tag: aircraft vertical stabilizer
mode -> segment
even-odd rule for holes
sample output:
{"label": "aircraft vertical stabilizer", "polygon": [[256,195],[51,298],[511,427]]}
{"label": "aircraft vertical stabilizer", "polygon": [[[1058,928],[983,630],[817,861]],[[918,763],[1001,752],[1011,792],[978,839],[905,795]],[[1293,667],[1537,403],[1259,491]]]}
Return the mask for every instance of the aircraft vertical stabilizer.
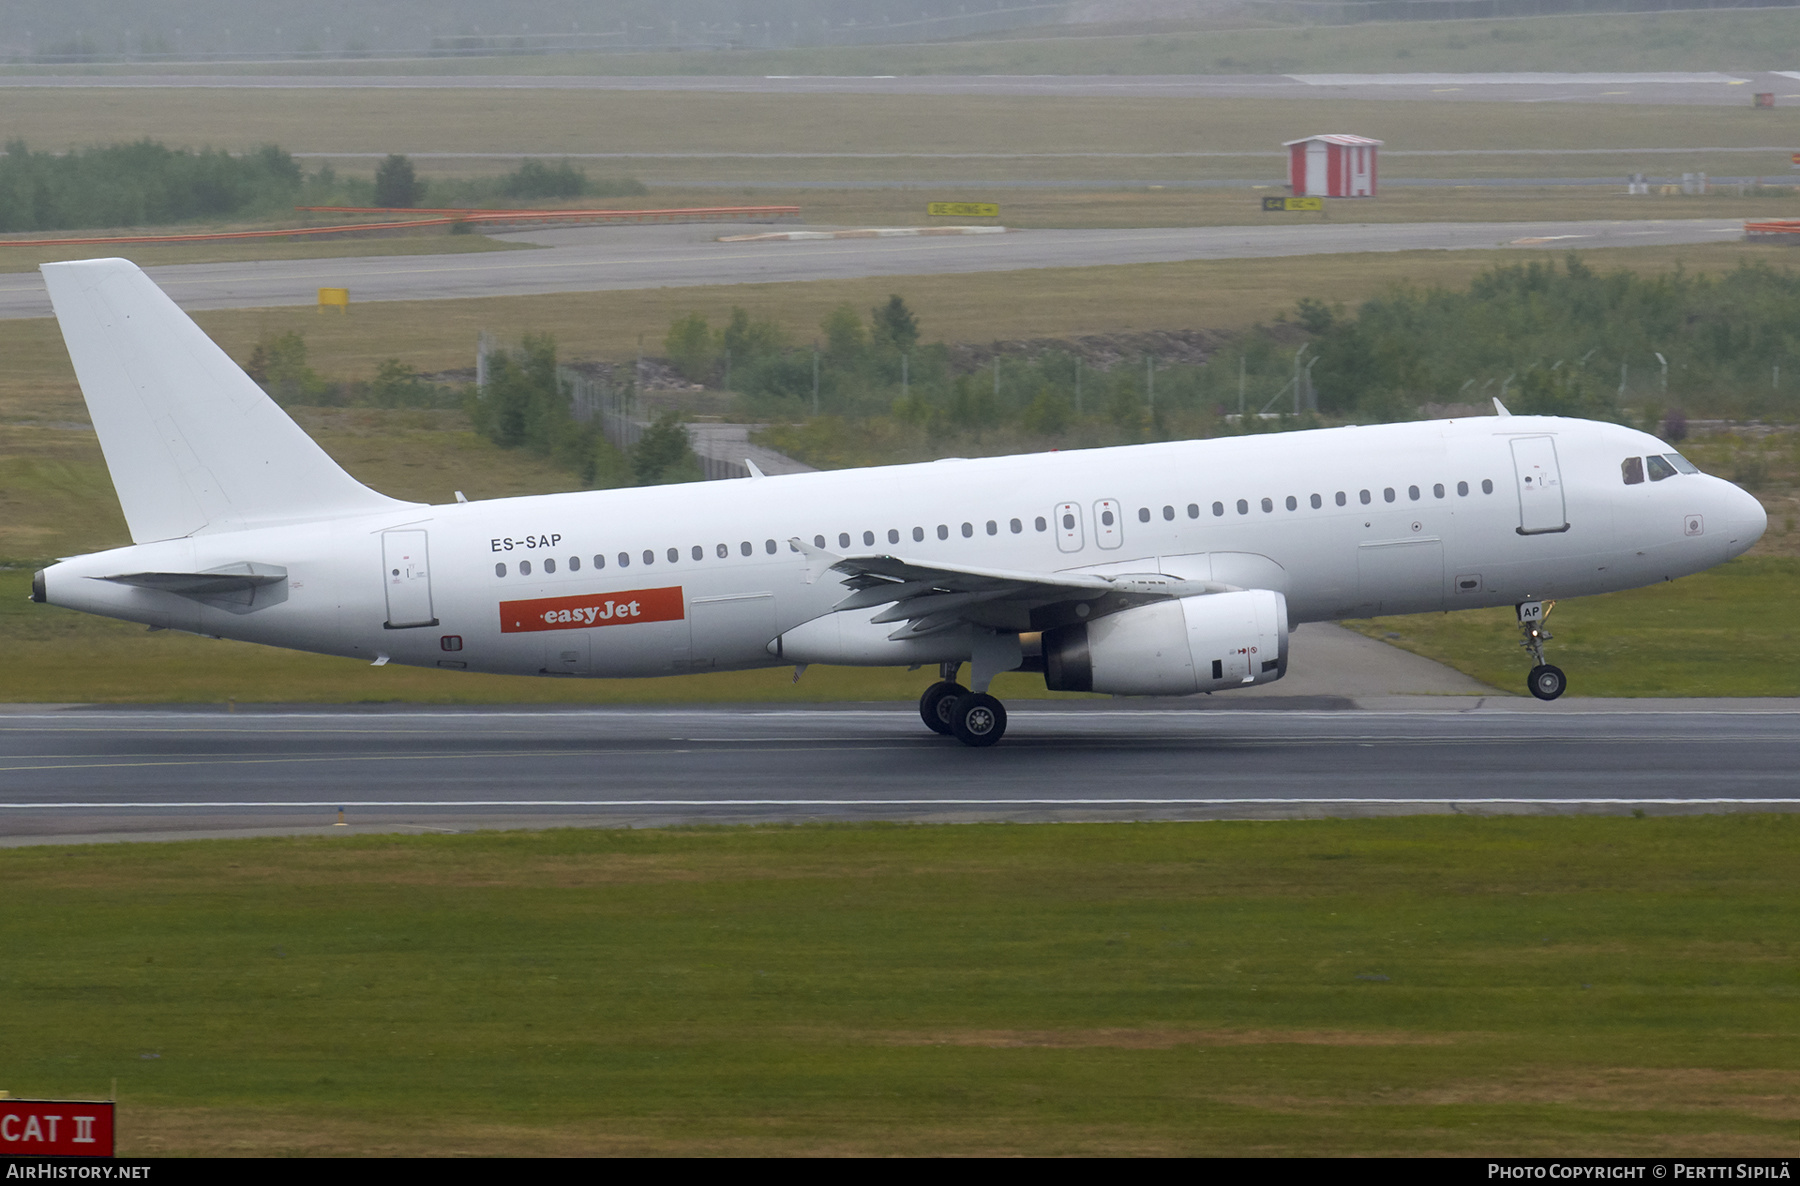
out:
{"label": "aircraft vertical stabilizer", "polygon": [[45,264],[41,270],[134,542],[144,543],[196,534],[375,512],[412,505],[381,495],[352,478],[295,424],[208,336],[134,264],[121,258]]}

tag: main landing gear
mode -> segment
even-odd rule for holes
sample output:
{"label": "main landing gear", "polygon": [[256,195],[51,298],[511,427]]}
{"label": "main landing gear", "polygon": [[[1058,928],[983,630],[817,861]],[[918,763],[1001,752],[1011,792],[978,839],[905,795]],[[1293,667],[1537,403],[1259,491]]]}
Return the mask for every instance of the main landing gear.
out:
{"label": "main landing gear", "polygon": [[940,666],[940,680],[927,688],[921,697],[919,707],[921,718],[927,727],[940,734],[952,736],[967,745],[978,747],[991,746],[1000,740],[1006,729],[1007,715],[1003,704],[993,696],[980,692],[973,692],[956,682],[961,663],[947,662]]}
{"label": "main landing gear", "polygon": [[1527,650],[1535,664],[1527,676],[1527,685],[1532,695],[1540,700],[1551,701],[1561,696],[1567,688],[1566,674],[1559,668],[1545,661],[1543,643],[1554,638],[1544,630],[1545,621],[1554,607],[1555,601],[1542,602],[1528,601],[1518,605],[1517,610],[1520,630],[1522,635],[1521,647]]}

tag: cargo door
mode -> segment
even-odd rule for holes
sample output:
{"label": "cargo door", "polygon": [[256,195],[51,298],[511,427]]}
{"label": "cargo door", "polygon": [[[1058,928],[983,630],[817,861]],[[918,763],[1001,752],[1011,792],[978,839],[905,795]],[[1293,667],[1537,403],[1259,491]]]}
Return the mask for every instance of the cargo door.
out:
{"label": "cargo door", "polygon": [[544,662],[541,670],[544,674],[585,675],[590,671],[591,637],[587,630],[560,630],[546,633]]}
{"label": "cargo door", "polygon": [[1103,549],[1116,549],[1122,545],[1122,525],[1120,504],[1116,500],[1102,499],[1094,504],[1096,524],[1095,534],[1097,546]]}
{"label": "cargo door", "polygon": [[1542,436],[1513,439],[1511,443],[1515,466],[1520,512],[1519,535],[1558,533],[1569,530],[1563,488],[1553,437]]}
{"label": "cargo door", "polygon": [[387,616],[385,625],[388,630],[438,625],[438,619],[434,616],[429,572],[427,531],[419,530],[396,530],[382,533]]}
{"label": "cargo door", "polygon": [[1414,537],[1402,539],[1363,541],[1358,547],[1359,600],[1364,607],[1380,613],[1413,613],[1442,609],[1445,601],[1444,551],[1441,539],[1434,537]]}
{"label": "cargo door", "polygon": [[751,665],[768,665],[771,657],[767,648],[777,633],[775,599],[771,593],[749,593],[693,599],[688,609],[691,632],[691,668],[695,670],[726,669]]}
{"label": "cargo door", "polygon": [[1085,542],[1082,521],[1082,511],[1078,503],[1066,502],[1057,506],[1054,513],[1054,522],[1059,550],[1065,553],[1072,553],[1082,551]]}

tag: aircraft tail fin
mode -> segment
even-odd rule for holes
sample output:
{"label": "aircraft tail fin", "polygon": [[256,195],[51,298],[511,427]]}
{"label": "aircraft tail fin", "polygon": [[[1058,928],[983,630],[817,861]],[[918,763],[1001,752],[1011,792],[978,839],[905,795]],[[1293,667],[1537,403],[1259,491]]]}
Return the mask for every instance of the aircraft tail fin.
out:
{"label": "aircraft tail fin", "polygon": [[46,264],[40,268],[134,542],[145,543],[195,534],[323,519],[410,506],[369,489],[340,468],[265,392],[132,262],[117,258]]}

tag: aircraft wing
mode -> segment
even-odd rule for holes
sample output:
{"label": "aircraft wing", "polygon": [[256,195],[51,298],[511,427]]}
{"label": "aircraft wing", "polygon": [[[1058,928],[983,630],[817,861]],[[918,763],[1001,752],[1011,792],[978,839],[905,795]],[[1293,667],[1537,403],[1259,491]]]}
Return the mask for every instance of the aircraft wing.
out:
{"label": "aircraft wing", "polygon": [[880,608],[872,623],[901,623],[889,637],[895,640],[921,637],[966,624],[1001,631],[1032,631],[1098,616],[1151,601],[1229,591],[1236,587],[1209,581],[1191,581],[1158,573],[1102,574],[1083,572],[1033,572],[919,561],[888,554],[841,557],[795,538],[790,542],[807,557],[810,577],[835,574],[852,592],[834,607],[837,612]]}

